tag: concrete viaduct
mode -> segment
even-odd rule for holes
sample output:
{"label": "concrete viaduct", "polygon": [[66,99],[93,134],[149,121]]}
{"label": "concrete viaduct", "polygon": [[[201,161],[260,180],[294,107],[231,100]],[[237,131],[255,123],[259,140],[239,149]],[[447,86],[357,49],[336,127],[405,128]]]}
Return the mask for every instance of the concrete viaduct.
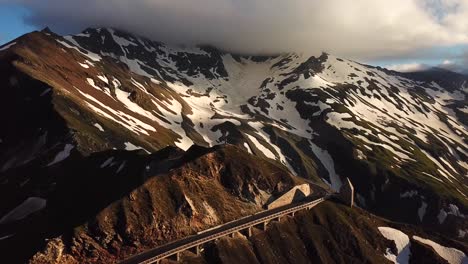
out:
{"label": "concrete viaduct", "polygon": [[120,263],[125,264],[142,264],[159,263],[162,259],[173,258],[179,262],[181,252],[189,250],[199,255],[204,244],[211,242],[226,236],[232,236],[239,232],[243,233],[247,236],[252,236],[252,227],[260,227],[265,230],[269,222],[273,220],[279,221],[282,217],[288,216],[293,216],[297,212],[310,209],[332,196],[328,194],[320,198],[316,198],[308,197],[300,202],[265,211],[233,221],[186,238],[172,242],[134,256]]}

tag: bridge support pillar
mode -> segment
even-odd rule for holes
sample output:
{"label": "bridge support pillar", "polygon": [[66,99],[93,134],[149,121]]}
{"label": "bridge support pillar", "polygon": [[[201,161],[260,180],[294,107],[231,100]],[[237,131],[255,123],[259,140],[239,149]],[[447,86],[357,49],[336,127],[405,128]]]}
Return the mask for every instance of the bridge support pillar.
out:
{"label": "bridge support pillar", "polygon": [[198,256],[200,256],[201,252],[201,250],[200,245],[197,245],[195,249],[197,257]]}
{"label": "bridge support pillar", "polygon": [[177,254],[176,252],[176,261],[179,262],[180,262],[180,256],[181,258],[180,253],[179,251]]}
{"label": "bridge support pillar", "polygon": [[280,222],[281,222],[281,216],[278,216],[277,221]]}
{"label": "bridge support pillar", "polygon": [[264,221],[266,222],[263,222],[262,228],[263,226],[263,231],[266,231],[268,223],[268,221]]}
{"label": "bridge support pillar", "polygon": [[240,233],[248,238],[252,236],[252,227],[248,227],[248,228],[241,230]]}
{"label": "bridge support pillar", "polygon": [[292,212],[291,215],[293,218],[295,216],[295,212]]}

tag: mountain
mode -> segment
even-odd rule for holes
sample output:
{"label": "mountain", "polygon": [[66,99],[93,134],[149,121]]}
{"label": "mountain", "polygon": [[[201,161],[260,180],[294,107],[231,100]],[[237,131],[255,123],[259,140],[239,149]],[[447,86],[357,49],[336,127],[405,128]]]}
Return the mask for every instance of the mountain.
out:
{"label": "mountain", "polygon": [[[268,56],[254,56],[228,53],[212,47],[175,47],[156,42],[114,29],[86,29],[82,34],[62,37],[48,30],[30,33],[0,47],[0,83],[3,88],[0,100],[0,199],[0,244],[12,249],[24,243],[33,226],[35,240],[31,238],[28,258],[39,250],[45,237],[62,237],[67,249],[80,261],[105,261],[127,257],[136,251],[178,238],[195,230],[176,229],[197,218],[195,212],[210,212],[203,202],[217,197],[232,201],[232,216],[220,208],[213,208],[217,221],[199,224],[199,229],[230,220],[261,208],[263,195],[274,195],[303,179],[326,184],[337,191],[346,177],[354,184],[359,207],[387,220],[404,223],[432,231],[465,246],[468,235],[468,162],[467,102],[468,76],[446,71],[402,74],[325,54],[308,55],[291,53]],[[125,222],[128,216],[151,219],[143,209],[172,217],[181,214],[181,222],[160,224],[157,230],[170,226],[171,235],[160,237],[160,241],[140,241],[149,228],[136,222]],[[172,205],[161,212],[153,195],[160,195]],[[197,187],[193,195],[184,197],[186,190],[179,185],[192,182]],[[195,182],[207,175],[216,179],[213,186]],[[335,218],[344,208],[332,209],[328,206],[327,214]],[[138,207],[125,207],[129,200],[138,199]],[[198,158],[182,158],[195,151]],[[373,236],[382,236],[374,224]],[[180,168],[180,175],[172,174],[172,168]],[[282,179],[272,175],[274,171],[281,171]],[[128,197],[134,188],[137,194],[135,198]],[[214,151],[214,157],[199,154]],[[224,188],[232,191],[225,193],[215,192]],[[255,166],[267,161],[268,167]],[[255,187],[257,181],[269,183]],[[168,188],[169,193],[157,193]],[[67,221],[56,221],[65,216]],[[239,173],[226,173],[235,169]],[[193,207],[188,200],[196,201]]]}

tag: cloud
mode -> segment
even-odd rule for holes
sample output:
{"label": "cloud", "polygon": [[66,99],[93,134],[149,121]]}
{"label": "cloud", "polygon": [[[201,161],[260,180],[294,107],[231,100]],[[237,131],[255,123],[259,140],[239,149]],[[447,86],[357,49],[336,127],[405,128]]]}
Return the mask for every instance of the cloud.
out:
{"label": "cloud", "polygon": [[82,0],[78,1],[56,0],[5,0],[23,5],[30,11],[27,22],[40,27],[49,26],[60,33],[76,32],[90,26],[114,27],[129,31],[159,41],[183,44],[211,44],[227,50],[248,53],[272,53],[293,51],[308,52],[326,51],[341,56],[366,60],[392,58],[416,53],[435,46],[444,46],[468,44],[468,0],[462,0],[323,0],[122,0]]}
{"label": "cloud", "polygon": [[445,60],[439,65],[437,67],[452,71],[459,72],[459,73],[468,74],[468,51],[463,54],[463,55],[458,57],[451,60]]}
{"label": "cloud", "polygon": [[414,72],[423,71],[429,69],[431,66],[425,64],[419,63],[408,63],[404,64],[400,64],[390,65],[386,67],[387,69],[400,72]]}
{"label": "cloud", "polygon": [[400,72],[415,72],[427,70],[434,67],[448,70],[465,74],[468,74],[468,52],[466,52],[462,55],[454,59],[445,59],[440,63],[435,65],[431,65],[427,64],[414,62],[410,63],[395,64],[384,66],[388,69]]}

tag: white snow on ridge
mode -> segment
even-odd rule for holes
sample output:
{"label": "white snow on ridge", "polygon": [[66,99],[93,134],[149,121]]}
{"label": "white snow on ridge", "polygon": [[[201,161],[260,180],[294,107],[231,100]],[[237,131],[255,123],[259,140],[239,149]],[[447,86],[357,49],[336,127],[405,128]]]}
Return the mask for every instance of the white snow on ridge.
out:
{"label": "white snow on ridge", "polygon": [[110,165],[111,165],[112,161],[113,163],[114,157],[112,157],[108,158],[103,164],[101,164],[100,168],[105,168]]}
{"label": "white snow on ridge", "polygon": [[445,259],[448,263],[453,264],[466,264],[468,263],[468,259],[466,255],[461,251],[457,249],[453,248],[445,247],[433,241],[416,236],[413,236],[413,239],[427,245],[431,246],[436,252],[439,256]]}
{"label": "white snow on ridge", "polygon": [[441,209],[437,217],[439,221],[439,224],[443,224],[443,223],[445,220],[448,214],[443,210],[445,209]]}
{"label": "white snow on ridge", "polygon": [[410,190],[405,192],[400,194],[400,198],[411,198],[418,194],[418,191],[416,190]]}
{"label": "white snow on ridge", "polygon": [[256,147],[259,150],[268,158],[273,159],[275,160],[276,158],[275,154],[274,154],[267,148],[259,142],[257,138],[251,135],[247,134],[246,134],[249,139]]}
{"label": "white snow on ridge", "polygon": [[334,162],[331,156],[328,152],[327,150],[324,150],[319,147],[310,140],[309,141],[310,145],[313,152],[317,157],[329,173],[330,181],[331,181],[329,184],[333,190],[338,191],[342,185],[342,182],[340,176],[336,173],[334,165]]}
{"label": "white snow on ridge", "polygon": [[94,126],[100,130],[102,132],[104,132],[105,131],[101,125],[97,123],[95,123]]}
{"label": "white snow on ridge", "polygon": [[465,218],[465,215],[461,213],[460,212],[459,208],[455,205],[453,204],[449,204],[448,208],[448,212],[447,212],[443,209],[441,209],[437,217],[439,221],[440,224],[444,224],[443,223],[448,215],[453,215],[457,217],[464,218]]}
{"label": "white snow on ridge", "polygon": [[[132,116],[122,112],[114,109],[104,104],[90,95],[85,93],[80,90],[78,92],[87,99],[94,103],[86,102],[87,106],[89,107],[98,114],[121,125],[131,131],[137,134],[142,134],[149,135],[148,131],[157,131],[154,127],[145,123],[138,119]],[[100,107],[94,105],[95,104]],[[114,114],[112,115],[108,113]],[[102,110],[105,109],[106,111]]]}
{"label": "white snow on ridge", "polygon": [[[222,133],[218,130],[214,131],[213,127],[227,121],[237,126],[254,123],[262,124],[252,127],[253,131],[245,131],[250,144],[262,149],[268,158],[279,160],[293,171],[287,156],[262,128],[271,126],[311,141],[314,133],[311,122],[322,122],[322,112],[326,110],[329,124],[345,132],[346,137],[360,140],[363,144],[362,148],[373,149],[377,146],[384,148],[393,154],[395,166],[408,162],[415,162],[416,154],[411,134],[426,143],[431,134],[447,145],[449,151],[445,157],[429,157],[439,168],[442,177],[436,174],[427,176],[443,182],[454,182],[455,177],[462,174],[450,156],[455,157],[461,167],[468,165],[455,156],[457,151],[465,151],[462,138],[466,133],[453,111],[447,107],[448,102],[466,96],[462,93],[449,93],[433,84],[440,91],[425,89],[429,95],[435,97],[435,103],[430,103],[415,95],[413,87],[420,86],[424,88],[425,84],[389,74],[348,60],[342,60],[329,55],[320,72],[299,73],[295,70],[311,57],[303,54],[287,54],[270,58],[260,62],[245,57],[235,58],[229,54],[220,55],[221,62],[228,75],[220,77],[216,70],[217,65],[210,69],[203,65],[194,69],[191,74],[178,68],[178,58],[189,59],[191,53],[203,56],[218,56],[197,48],[172,47],[152,44],[146,40],[127,36],[117,36],[115,31],[110,29],[113,38],[125,55],[117,58],[114,54],[104,54],[126,63],[131,71],[144,78],[129,77],[132,84],[149,96],[154,105],[142,107],[128,98],[129,94],[116,86],[117,99],[129,110],[124,113],[103,107],[90,98],[88,103],[99,114],[123,125],[138,134],[148,134],[149,129],[145,125],[161,126],[180,136],[174,143],[182,149],[187,149],[194,143],[182,127],[182,112],[193,123],[193,127],[210,147],[221,143]],[[312,100],[305,104],[316,106],[320,109],[309,117],[299,114],[296,103],[286,96],[292,90],[304,90],[310,93]],[[332,157],[326,150],[314,147],[314,151],[330,174],[330,185],[337,189],[341,184],[340,176],[335,173]],[[149,52],[154,52],[155,57],[150,56],[159,66],[149,73],[143,70],[148,64],[129,55],[130,46],[141,45]],[[177,96],[161,99],[151,95],[148,83],[158,84]],[[353,114],[333,112],[337,104],[346,108]],[[424,216],[427,205],[423,204],[417,212],[421,220]],[[241,110],[241,106],[264,118],[258,119]],[[345,99],[331,90],[343,89]],[[105,83],[110,83],[106,76],[95,76]],[[438,117],[447,114],[448,125]],[[350,84],[355,86],[334,87],[336,84]],[[206,79],[205,72],[216,77]],[[71,43],[77,44],[73,38],[67,38]],[[360,133],[352,133],[349,129],[356,129]],[[107,94],[106,86],[101,91]],[[131,114],[135,120],[127,119]],[[366,158],[363,152],[359,157]],[[463,144],[458,149],[456,144]],[[168,76],[171,80],[161,77]]]}
{"label": "white snow on ridge", "polygon": [[89,65],[88,64],[78,63],[80,66],[86,69],[90,68],[89,67]]}
{"label": "white snow on ridge", "polygon": [[386,239],[394,241],[397,249],[397,255],[394,255],[388,248],[385,257],[391,261],[395,263],[402,264],[407,264],[409,260],[411,252],[410,251],[410,241],[408,236],[404,233],[399,230],[393,228],[387,227],[377,227],[380,232]]}
{"label": "white snow on ridge", "polygon": [[156,120],[156,117],[151,113],[142,108],[141,106],[134,102],[129,99],[130,95],[131,94],[120,89],[116,88],[115,91],[116,96],[119,101],[128,109],[133,112],[139,115],[144,116],[154,121]]}
{"label": "white snow on ridge", "polygon": [[422,201],[422,205],[421,206],[418,210],[418,215],[421,222],[422,222],[426,212],[427,206],[428,208],[428,204],[426,202]]}
{"label": "white snow on ridge", "polygon": [[124,144],[125,146],[125,150],[131,151],[138,150],[143,150],[147,152],[147,153],[151,153],[142,147],[138,146],[137,146],[133,144],[130,142],[126,142]]}
{"label": "white snow on ridge", "polygon": [[457,109],[464,113],[467,114],[468,114],[468,107],[466,106],[462,108],[459,108]]}
{"label": "white snow on ridge", "polygon": [[[74,40],[72,36],[65,36],[64,38],[73,44],[74,45],[71,45],[64,41],[59,40],[55,40],[59,43],[68,48],[73,49],[74,49],[83,55],[87,57],[93,61],[97,62],[101,61],[102,58],[97,54],[91,52],[83,48]],[[81,50],[85,50],[87,52],[82,52]]]}
{"label": "white snow on ridge", "polygon": [[3,47],[0,48],[0,51],[2,51],[10,48],[11,47],[17,43],[15,42],[11,42],[13,43],[8,44]]}
{"label": "white snow on ridge", "polygon": [[451,178],[454,179],[456,178],[449,172],[447,170],[441,163],[428,152],[422,149],[419,150],[424,153],[431,161],[439,167],[439,173],[446,178],[451,181]]}
{"label": "white snow on ridge", "polygon": [[22,203],[11,211],[5,215],[0,219],[0,224],[4,224],[6,223],[15,221],[20,220],[25,218],[31,214],[41,210],[46,207],[46,200],[42,198],[36,197],[29,197]]}
{"label": "white snow on ridge", "polygon": [[244,144],[243,144],[246,149],[247,149],[248,153],[253,154],[250,147],[246,141]]}
{"label": "white snow on ridge", "polygon": [[70,144],[66,144],[63,150],[57,154],[53,161],[48,164],[47,166],[51,166],[60,162],[64,160],[69,157],[71,151],[74,147],[74,146]]}
{"label": "white snow on ridge", "polygon": [[173,99],[169,100],[169,102],[163,101],[158,100],[160,99],[154,98],[156,100],[152,100],[153,103],[162,114],[171,124],[167,124],[166,122],[157,120],[159,124],[163,127],[168,129],[174,132],[181,137],[175,142],[176,146],[184,150],[186,150],[192,146],[193,142],[187,135],[181,124],[182,124],[183,120],[182,113],[182,106],[177,100]]}
{"label": "white snow on ridge", "polygon": [[98,75],[97,76],[98,78],[107,84],[109,84],[109,81],[107,77],[106,76]]}
{"label": "white snow on ridge", "polygon": [[122,47],[129,46],[129,45],[138,46],[137,44],[124,38],[120,37],[116,35],[114,30],[110,28],[106,29],[110,32],[115,42],[118,44]]}
{"label": "white snow on ridge", "polygon": [[87,78],[86,80],[89,85],[98,90],[101,90],[100,87],[96,86],[94,80],[90,78]]}
{"label": "white snow on ridge", "polygon": [[52,88],[47,88],[47,89],[43,91],[40,95],[41,97],[47,94],[52,91]]}
{"label": "white snow on ridge", "polygon": [[7,239],[13,236],[14,236],[14,234],[10,234],[5,236],[0,237],[0,241],[3,240]]}

